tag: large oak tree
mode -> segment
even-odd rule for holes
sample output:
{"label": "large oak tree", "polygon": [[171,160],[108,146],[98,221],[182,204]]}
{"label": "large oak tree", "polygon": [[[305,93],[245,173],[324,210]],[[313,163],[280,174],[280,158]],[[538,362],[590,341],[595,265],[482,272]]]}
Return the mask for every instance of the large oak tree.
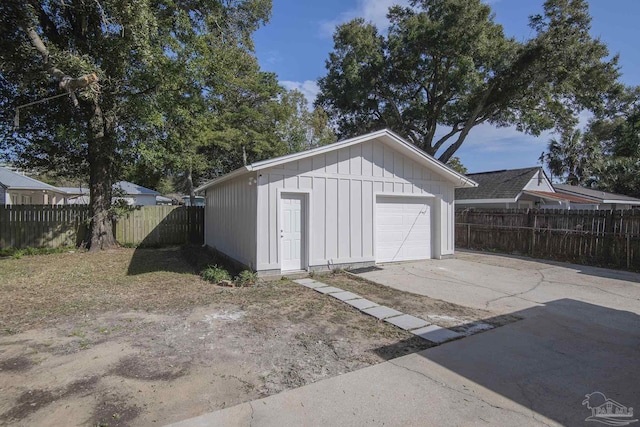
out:
{"label": "large oak tree", "polygon": [[[5,0],[0,3],[0,133],[0,144],[10,158],[31,167],[53,170],[62,175],[85,175],[89,177],[91,221],[90,249],[105,248],[115,244],[112,232],[111,199],[112,183],[127,161],[140,159],[147,152],[159,149],[158,134],[167,140],[188,128],[190,123],[178,123],[191,111],[213,113],[203,102],[204,97],[215,98],[217,88],[225,83],[228,72],[222,73],[223,52],[242,52],[245,58],[252,55],[251,34],[270,17],[271,0],[138,0]],[[14,114],[19,106],[19,118],[14,129]],[[39,104],[27,104],[45,100]]]}
{"label": "large oak tree", "polygon": [[334,35],[334,49],[326,63],[327,75],[319,80],[321,91],[317,100],[333,120],[342,137],[385,127],[391,128],[428,153],[448,161],[465,141],[472,128],[485,122],[498,126],[516,126],[518,130],[536,135],[547,129],[566,129],[576,123],[575,115],[583,109],[599,110],[603,102],[615,88],[618,75],[617,57],[609,58],[607,46],[589,34],[591,17],[585,0],[546,0],[541,14],[530,17],[531,39],[522,42],[505,36],[502,27],[494,22],[490,6],[478,0],[412,0],[410,7],[394,7],[389,10],[390,27],[386,34],[361,19],[355,19],[338,27]]}

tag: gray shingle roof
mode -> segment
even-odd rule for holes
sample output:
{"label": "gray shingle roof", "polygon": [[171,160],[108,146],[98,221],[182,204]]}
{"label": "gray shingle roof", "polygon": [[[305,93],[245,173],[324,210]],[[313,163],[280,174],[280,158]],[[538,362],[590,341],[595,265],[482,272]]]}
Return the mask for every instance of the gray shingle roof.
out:
{"label": "gray shingle roof", "polygon": [[156,191],[130,182],[125,181],[121,181],[114,184],[114,188],[118,187],[122,189],[126,195],[159,195],[160,193]]}
{"label": "gray shingle roof", "polygon": [[84,187],[59,187],[62,191],[68,194],[73,195],[88,195],[90,191],[88,188]]}
{"label": "gray shingle roof", "polygon": [[20,174],[3,167],[0,167],[0,185],[9,189],[20,189],[41,190],[61,192],[61,190],[53,186],[29,177]]}
{"label": "gray shingle roof", "polygon": [[455,197],[457,200],[480,199],[515,199],[517,195],[521,192],[534,175],[541,168],[537,167],[530,167],[521,169],[503,170],[486,172],[467,174],[466,176],[479,184],[477,188],[459,188],[455,190]]}
{"label": "gray shingle roof", "polygon": [[640,202],[640,199],[624,195],[606,192],[599,190],[566,184],[553,184],[556,191],[565,193],[578,195],[594,199],[600,202],[608,200],[636,202]]}

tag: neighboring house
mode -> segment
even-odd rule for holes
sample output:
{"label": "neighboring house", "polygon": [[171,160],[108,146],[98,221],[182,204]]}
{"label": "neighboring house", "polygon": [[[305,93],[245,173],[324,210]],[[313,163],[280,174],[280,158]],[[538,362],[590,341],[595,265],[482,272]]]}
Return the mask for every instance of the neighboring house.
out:
{"label": "neighboring house", "polygon": [[[205,206],[205,198],[201,196],[195,196],[194,205],[195,206]],[[182,204],[186,206],[190,206],[191,205],[190,196],[182,196],[181,198]]]}
{"label": "neighboring house", "polygon": [[65,193],[58,188],[16,172],[4,167],[0,167],[0,205],[59,205],[64,204]]}
{"label": "neighboring house", "polygon": [[454,253],[454,188],[476,186],[474,181],[454,171],[387,129],[314,149],[251,164],[216,179],[198,188],[205,196],[205,244],[260,274],[278,273],[289,271],[371,266],[376,263],[446,257]]}
{"label": "neighboring house", "polygon": [[59,187],[66,195],[66,204],[75,205],[89,205],[89,189],[81,187]]}
{"label": "neighboring house", "polygon": [[576,197],[588,200],[594,209],[607,210],[630,209],[640,207],[640,199],[628,196],[606,192],[588,188],[566,184],[554,184],[555,191],[563,196]]}
{"label": "neighboring house", "polygon": [[173,204],[173,200],[170,198],[158,195],[157,197],[156,195],[156,204],[159,205],[171,205]]}
{"label": "neighboring house", "polygon": [[[121,181],[113,184],[113,190],[122,194],[112,198],[114,201],[119,199],[126,201],[127,204],[133,206],[154,205],[158,204],[157,197],[162,197],[159,192],[141,186],[127,181]],[[60,187],[66,194],[66,199],[68,204],[89,204],[89,189],[82,187]]]}
{"label": "neighboring house", "polygon": [[124,196],[115,197],[126,201],[128,205],[135,206],[156,205],[156,197],[160,195],[160,193],[154,190],[149,189],[133,183],[125,181],[120,181],[113,185],[114,190],[121,190]]}
{"label": "neighboring house", "polygon": [[558,194],[540,166],[520,169],[504,170],[467,174],[468,178],[478,183],[477,188],[457,188],[455,195],[455,204],[457,208],[485,208],[490,209],[495,208],[499,209],[506,208],[545,208],[568,209],[572,203],[591,203],[590,200],[576,196]]}

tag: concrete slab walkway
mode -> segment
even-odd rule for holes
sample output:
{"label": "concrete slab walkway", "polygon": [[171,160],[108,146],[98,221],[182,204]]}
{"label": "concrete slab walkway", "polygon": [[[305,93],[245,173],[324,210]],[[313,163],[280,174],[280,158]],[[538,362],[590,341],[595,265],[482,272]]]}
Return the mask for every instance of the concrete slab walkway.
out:
{"label": "concrete slab walkway", "polygon": [[448,329],[433,325],[424,320],[401,312],[386,306],[382,306],[365,299],[357,294],[324,284],[324,283],[313,279],[305,278],[292,281],[320,293],[325,294],[344,302],[359,310],[363,313],[385,321],[406,331],[412,332],[417,329],[423,330],[426,327],[433,326],[433,328],[414,334],[419,337],[432,342],[438,344],[464,336],[463,335]]}

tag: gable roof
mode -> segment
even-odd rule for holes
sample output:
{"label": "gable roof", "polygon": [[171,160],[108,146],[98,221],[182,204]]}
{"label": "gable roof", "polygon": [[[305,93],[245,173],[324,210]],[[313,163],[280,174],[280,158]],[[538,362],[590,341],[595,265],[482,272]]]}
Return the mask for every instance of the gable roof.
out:
{"label": "gable roof", "polygon": [[574,195],[590,199],[595,202],[604,203],[617,203],[636,204],[640,204],[640,199],[624,195],[606,192],[599,190],[587,188],[580,186],[565,184],[554,184],[554,189],[558,192]]}
{"label": "gable roof", "polygon": [[114,188],[118,188],[122,189],[125,194],[129,195],[160,195],[160,193],[154,190],[141,186],[137,184],[126,181],[121,181],[114,184],[113,185]]}
{"label": "gable roof", "polygon": [[418,163],[439,171],[445,178],[454,183],[456,187],[473,187],[477,185],[472,179],[453,170],[388,129],[378,131],[304,151],[261,161],[250,164],[206,183],[196,189],[197,192],[253,171],[257,171],[317,155],[363,143],[374,139],[378,139],[391,146]]}
{"label": "gable roof", "polygon": [[50,191],[62,193],[60,189],[35,179],[15,172],[3,167],[0,167],[0,185],[5,188],[11,190],[31,190]]}
{"label": "gable roof", "polygon": [[478,183],[478,188],[456,188],[455,195],[456,200],[496,199],[506,199],[515,200],[532,178],[542,168],[538,167],[529,167],[520,169],[502,170],[468,174],[466,176]]}

